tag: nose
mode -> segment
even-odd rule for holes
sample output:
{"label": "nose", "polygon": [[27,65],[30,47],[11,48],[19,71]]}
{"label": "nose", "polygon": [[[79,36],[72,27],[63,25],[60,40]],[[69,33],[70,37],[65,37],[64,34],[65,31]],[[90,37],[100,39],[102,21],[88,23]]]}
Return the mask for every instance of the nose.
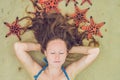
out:
{"label": "nose", "polygon": [[58,54],[56,54],[55,57],[56,60],[59,60],[60,59],[60,55]]}

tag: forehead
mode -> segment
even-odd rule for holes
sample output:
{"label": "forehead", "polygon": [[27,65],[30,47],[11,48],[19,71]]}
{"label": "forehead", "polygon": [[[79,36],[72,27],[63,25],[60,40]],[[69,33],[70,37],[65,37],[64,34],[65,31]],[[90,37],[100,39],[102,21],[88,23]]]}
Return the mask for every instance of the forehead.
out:
{"label": "forehead", "polygon": [[51,41],[50,41],[47,46],[47,50],[66,50],[67,49],[66,45],[64,41],[60,39],[56,39]]}

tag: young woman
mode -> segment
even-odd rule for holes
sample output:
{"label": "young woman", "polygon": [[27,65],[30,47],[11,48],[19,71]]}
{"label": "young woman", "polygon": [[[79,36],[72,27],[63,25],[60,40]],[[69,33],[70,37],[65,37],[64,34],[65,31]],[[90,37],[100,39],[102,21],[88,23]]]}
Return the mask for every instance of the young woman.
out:
{"label": "young woman", "polygon": [[[37,24],[34,23],[33,27],[40,25],[38,29],[34,29],[34,33],[36,38],[38,42],[38,44],[36,43],[32,43],[26,42],[28,43],[22,42],[16,42],[14,46],[15,51],[18,58],[24,65],[31,75],[35,77],[33,78],[36,80],[74,80],[75,77],[77,73],[78,73],[85,68],[91,63],[95,60],[99,53],[99,48],[93,47],[75,46],[75,41],[74,34],[69,30],[72,30],[71,28],[69,29],[69,27],[64,24],[57,24],[62,22],[54,22],[54,27],[52,24],[52,28],[49,23],[50,22],[44,23],[41,24],[43,25],[37,23]],[[29,51],[42,51],[42,53],[44,53],[45,57],[47,61],[47,62],[46,66],[43,67],[33,60],[29,54]],[[65,68],[62,66],[64,63],[66,58],[69,53],[73,53],[84,54],[84,56],[79,60],[69,65]],[[45,21],[44,21],[42,22],[47,22]],[[46,18],[45,20],[47,20]],[[59,19],[58,21],[60,21]],[[56,24],[58,25],[55,25]]]}

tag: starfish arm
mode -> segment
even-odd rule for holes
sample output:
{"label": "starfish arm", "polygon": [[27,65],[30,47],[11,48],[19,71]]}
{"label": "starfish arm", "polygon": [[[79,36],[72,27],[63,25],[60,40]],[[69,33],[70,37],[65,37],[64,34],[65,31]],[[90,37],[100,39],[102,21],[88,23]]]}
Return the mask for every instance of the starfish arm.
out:
{"label": "starfish arm", "polygon": [[86,0],[82,0],[81,6],[82,5],[86,2]]}
{"label": "starfish arm", "polygon": [[16,34],[19,40],[21,41],[21,39],[19,35],[17,34]]}
{"label": "starfish arm", "polygon": [[79,3],[75,0],[72,0],[74,1],[74,6],[75,6]]}
{"label": "starfish arm", "polygon": [[17,18],[16,16],[16,22],[15,23],[17,24],[19,20],[18,16]]}
{"label": "starfish arm", "polygon": [[82,13],[86,14],[86,12],[91,8],[87,8],[83,10],[82,9]]}
{"label": "starfish arm", "polygon": [[98,31],[97,35],[101,37],[102,38],[103,37],[100,31]]}
{"label": "starfish arm", "polygon": [[82,5],[87,1],[91,6],[92,4],[90,0],[89,0],[82,0],[81,6]]}
{"label": "starfish arm", "polygon": [[80,10],[81,9],[77,6],[75,6],[75,11],[77,14]]}
{"label": "starfish arm", "polygon": [[11,26],[8,22],[4,22],[4,23],[7,27],[11,27]]}
{"label": "starfish arm", "polygon": [[86,16],[84,16],[85,18],[84,17],[83,22],[88,22],[89,24],[89,20],[86,19]]}
{"label": "starfish arm", "polygon": [[91,39],[93,37],[91,33],[88,33],[88,39]]}
{"label": "starfish arm", "polygon": [[92,2],[89,0],[87,0],[90,5],[92,5]]}
{"label": "starfish arm", "polygon": [[70,0],[67,0],[66,4],[64,5],[67,6],[68,6]]}
{"label": "starfish arm", "polygon": [[92,16],[90,16],[90,24],[92,25],[96,24],[95,23]]}
{"label": "starfish arm", "polygon": [[72,0],[77,4],[79,3],[75,0]]}
{"label": "starfish arm", "polygon": [[85,22],[88,22],[89,24],[89,20],[87,20],[85,13],[86,15],[86,12],[91,8],[86,8],[88,9],[83,10],[84,18]]}
{"label": "starfish arm", "polygon": [[5,37],[7,37],[11,35],[12,33],[13,32],[9,32],[8,35],[7,33]]}
{"label": "starfish arm", "polygon": [[97,23],[97,28],[101,28],[105,23],[106,22],[102,22],[98,24]]}
{"label": "starfish arm", "polygon": [[[75,0],[71,0],[73,1],[74,1],[74,4],[75,6],[79,3]],[[68,5],[70,1],[70,0],[67,0],[65,6],[69,6]],[[61,1],[62,0],[60,0],[60,1]]]}
{"label": "starfish arm", "polygon": [[80,22],[78,20],[76,21],[75,22],[76,27],[78,27]]}
{"label": "starfish arm", "polygon": [[12,22],[13,26],[17,26],[19,20],[17,16],[16,19],[13,23]]}

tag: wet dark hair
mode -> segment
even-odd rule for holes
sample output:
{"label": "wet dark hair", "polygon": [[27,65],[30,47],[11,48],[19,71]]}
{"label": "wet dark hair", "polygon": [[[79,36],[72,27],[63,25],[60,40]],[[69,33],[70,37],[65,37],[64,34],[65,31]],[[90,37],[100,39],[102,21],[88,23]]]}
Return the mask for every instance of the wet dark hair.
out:
{"label": "wet dark hair", "polygon": [[42,47],[42,53],[45,49],[46,50],[47,45],[49,41],[56,39],[60,39],[64,41],[65,41],[67,48],[69,51],[75,44],[76,46],[76,42],[74,32],[76,32],[76,28],[68,23],[65,17],[63,16],[59,13],[60,14],[56,13],[48,13],[50,14],[46,14],[44,17],[44,18],[37,19],[35,23],[35,20],[31,27],[28,28],[34,31],[34,33],[35,37],[39,44],[40,43]]}

